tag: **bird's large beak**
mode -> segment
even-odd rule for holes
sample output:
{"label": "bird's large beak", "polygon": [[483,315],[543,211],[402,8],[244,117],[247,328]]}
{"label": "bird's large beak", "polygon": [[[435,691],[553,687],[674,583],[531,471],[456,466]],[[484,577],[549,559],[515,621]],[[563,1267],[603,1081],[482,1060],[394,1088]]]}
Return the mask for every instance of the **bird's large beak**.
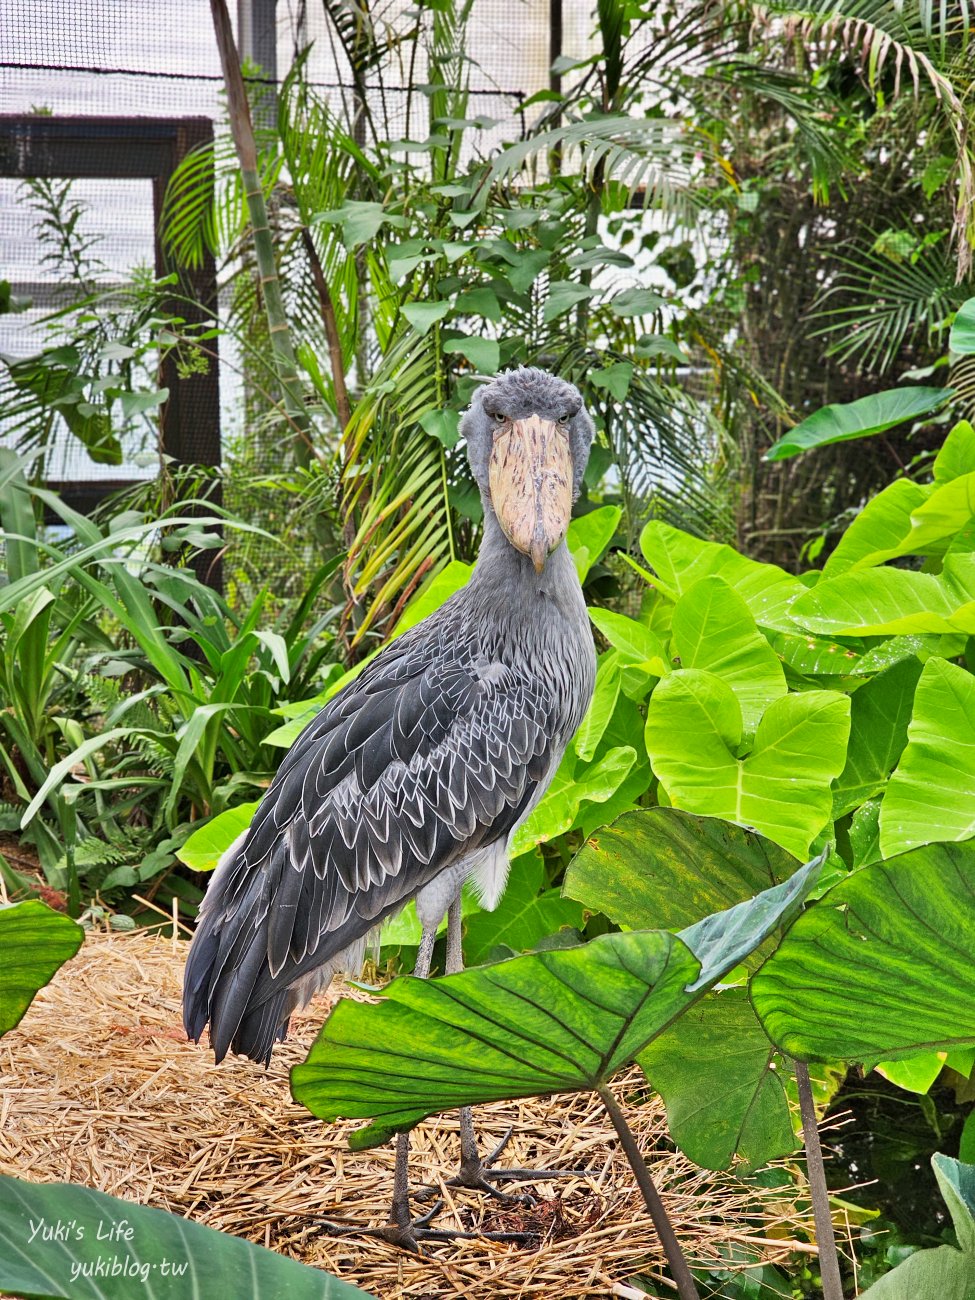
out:
{"label": "bird's large beak", "polygon": [[514,422],[495,436],[489,467],[489,481],[492,504],[502,529],[512,545],[532,559],[536,572],[541,573],[549,555],[565,537],[571,514],[573,473],[568,433],[561,425],[534,415]]}

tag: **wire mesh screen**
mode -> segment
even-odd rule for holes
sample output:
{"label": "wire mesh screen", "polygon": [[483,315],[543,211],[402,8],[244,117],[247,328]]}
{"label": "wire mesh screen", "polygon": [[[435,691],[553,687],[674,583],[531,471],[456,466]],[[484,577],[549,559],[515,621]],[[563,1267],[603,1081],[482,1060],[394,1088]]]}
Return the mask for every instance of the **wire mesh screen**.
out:
{"label": "wire mesh screen", "polygon": [[[24,358],[63,341],[75,317],[55,326],[40,323],[47,314],[64,306],[81,281],[122,312],[132,280],[166,271],[157,231],[162,182],[144,158],[156,148],[150,124],[194,119],[209,124],[218,141],[226,136],[223,83],[207,0],[31,0],[0,0],[0,115],[62,120],[96,118],[131,123],[131,138],[116,141],[117,175],[104,163],[65,172],[70,181],[38,180],[29,160],[16,178],[0,175],[0,278],[34,305],[24,313],[0,315],[0,353]],[[551,0],[474,0],[465,45],[457,54],[470,86],[467,116],[483,123],[464,138],[468,160],[522,136],[542,108],[523,110],[524,100],[549,85]],[[215,373],[205,376],[171,361],[165,375],[143,373],[132,382],[147,389],[162,382],[170,389],[163,443],[179,460],[213,462],[235,451],[253,466],[263,437],[248,413],[246,363],[230,338],[222,338],[219,399]],[[305,78],[345,121],[352,121],[353,74],[321,0],[230,0],[241,48],[281,82],[302,52],[306,52]],[[49,438],[44,474],[86,508],[119,483],[151,480],[158,471],[158,421],[152,408],[119,427],[122,465],[97,464],[65,425]],[[381,67],[370,70],[366,101],[378,129],[387,139],[421,139],[428,133],[427,103],[419,89],[431,76],[423,43],[392,40]],[[563,0],[564,52],[582,56],[591,49],[591,0]],[[408,32],[417,19],[410,0],[380,0],[369,7],[379,37]],[[55,199],[74,222],[75,266],[50,234]],[[249,509],[240,484],[228,483],[227,504]],[[11,440],[11,423],[0,411],[0,442]],[[228,313],[230,298],[219,297],[220,314]]]}

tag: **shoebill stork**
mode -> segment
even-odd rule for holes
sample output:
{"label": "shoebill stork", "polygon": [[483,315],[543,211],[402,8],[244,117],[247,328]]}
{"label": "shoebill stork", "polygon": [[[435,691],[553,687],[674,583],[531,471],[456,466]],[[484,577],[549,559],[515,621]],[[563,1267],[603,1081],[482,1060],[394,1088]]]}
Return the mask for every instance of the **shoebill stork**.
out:
{"label": "shoebill stork", "polygon": [[[460,425],[484,507],[483,540],[471,580],[438,610],[387,646],[304,730],[285,757],[245,834],[222,856],[204,900],[184,975],[184,1021],[188,1036],[198,1042],[207,1021],[217,1063],[231,1050],[266,1064],[290,1017],[339,971],[360,966],[367,934],[413,899],[423,929],[414,973],[428,976],[437,928],[448,915],[447,970],[461,969],[460,889],[470,879],[486,909],[495,907],[505,887],[511,835],[543,795],[592,697],[595,653],[579,580],[564,538],[591,447],[593,427],[576,387],[540,369],[522,368],[505,373],[477,391]],[[400,1135],[391,1222],[385,1236],[415,1246],[407,1204],[407,1135]],[[487,1189],[468,1111],[461,1121],[462,1183]]]}

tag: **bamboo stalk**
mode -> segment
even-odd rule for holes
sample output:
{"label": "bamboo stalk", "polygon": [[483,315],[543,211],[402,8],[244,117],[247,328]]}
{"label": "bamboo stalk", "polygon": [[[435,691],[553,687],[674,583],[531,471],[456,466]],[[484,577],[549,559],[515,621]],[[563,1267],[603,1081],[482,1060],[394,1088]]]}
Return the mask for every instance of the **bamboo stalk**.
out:
{"label": "bamboo stalk", "polygon": [[310,463],[313,449],[312,424],[304,401],[274,253],[273,241],[259,173],[257,151],[246,93],[226,0],[209,0],[227,94],[230,123],[251,223],[260,285],[268,321],[273,366],[282,391],[284,407],[296,432],[293,441],[295,463],[305,469]]}

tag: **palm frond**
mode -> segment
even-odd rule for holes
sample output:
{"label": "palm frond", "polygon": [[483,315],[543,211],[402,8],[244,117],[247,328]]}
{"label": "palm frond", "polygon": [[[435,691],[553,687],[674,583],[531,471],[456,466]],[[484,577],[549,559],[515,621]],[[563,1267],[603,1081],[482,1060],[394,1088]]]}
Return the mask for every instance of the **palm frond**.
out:
{"label": "palm frond", "polygon": [[[964,288],[953,283],[952,264],[943,244],[923,250],[915,262],[908,257],[898,262],[872,248],[851,251],[835,258],[845,269],[819,298],[809,319],[822,322],[810,332],[812,337],[828,338],[827,354],[847,361],[855,357],[862,370],[888,371],[905,345],[924,337],[927,342],[940,340],[946,329],[945,317],[966,295]],[[838,306],[831,305],[836,298],[845,300]]]}
{"label": "palm frond", "polygon": [[701,200],[699,185],[709,163],[717,171],[720,164],[713,140],[703,131],[679,119],[616,115],[607,117],[595,116],[536,134],[503,150],[487,173],[480,192],[482,204],[495,183],[503,182],[524,169],[530,158],[545,158],[557,150],[563,157],[563,171],[567,170],[575,150],[584,182],[591,185],[597,172],[616,183],[631,196],[642,195],[644,206],[665,209],[679,219],[690,222]]}
{"label": "palm frond", "polygon": [[969,39],[975,8],[974,0],[954,0],[952,7],[932,0],[811,0],[799,4],[775,0],[755,8],[756,23],[778,26],[786,38],[801,38],[804,42],[825,41],[826,51],[840,50],[859,63],[865,84],[873,91],[878,87],[882,74],[893,68],[894,96],[899,94],[906,78],[917,95],[926,84],[957,148],[957,195],[954,231],[957,249],[957,278],[960,282],[971,271],[975,232],[975,159],[971,138],[973,124],[971,115]]}
{"label": "palm frond", "polygon": [[443,406],[445,380],[438,348],[411,331],[387,351],[370,385],[356,407],[345,433],[343,449],[342,494],[351,532],[344,576],[353,603],[361,605],[361,619],[352,639],[353,646],[395,609],[404,592],[452,558],[454,551],[443,444],[423,430],[419,422],[426,413]]}

